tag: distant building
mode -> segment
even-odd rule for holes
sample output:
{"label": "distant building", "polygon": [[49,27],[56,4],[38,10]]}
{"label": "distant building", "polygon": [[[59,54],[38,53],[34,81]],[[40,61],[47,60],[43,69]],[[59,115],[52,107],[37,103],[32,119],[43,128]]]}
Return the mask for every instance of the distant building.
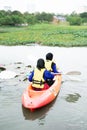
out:
{"label": "distant building", "polygon": [[53,23],[66,22],[66,18],[64,16],[58,15],[60,16],[53,16]]}

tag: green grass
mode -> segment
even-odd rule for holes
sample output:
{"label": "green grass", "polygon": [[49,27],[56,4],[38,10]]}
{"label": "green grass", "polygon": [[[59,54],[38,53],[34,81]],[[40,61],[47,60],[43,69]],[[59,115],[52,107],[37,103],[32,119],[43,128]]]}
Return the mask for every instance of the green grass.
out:
{"label": "green grass", "polygon": [[38,43],[42,45],[53,46],[62,46],[66,47],[77,46],[87,46],[87,26],[76,26],[62,25],[46,24],[38,24],[34,25],[31,25],[27,27],[0,27],[0,45],[25,45],[33,43]]}

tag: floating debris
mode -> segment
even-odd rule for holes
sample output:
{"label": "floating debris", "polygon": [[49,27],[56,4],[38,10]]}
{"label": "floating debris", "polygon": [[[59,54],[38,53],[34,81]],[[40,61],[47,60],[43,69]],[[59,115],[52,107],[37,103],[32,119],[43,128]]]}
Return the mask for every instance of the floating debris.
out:
{"label": "floating debris", "polygon": [[2,66],[0,66],[0,72],[6,70],[6,68]]}
{"label": "floating debris", "polygon": [[31,68],[33,66],[30,65],[25,66]]}
{"label": "floating debris", "polygon": [[73,102],[74,103],[79,100],[80,96],[81,97],[79,93],[75,93],[73,94],[68,94],[68,96],[64,99],[68,102]]}
{"label": "floating debris", "polygon": [[24,64],[21,62],[16,62],[13,64]]}

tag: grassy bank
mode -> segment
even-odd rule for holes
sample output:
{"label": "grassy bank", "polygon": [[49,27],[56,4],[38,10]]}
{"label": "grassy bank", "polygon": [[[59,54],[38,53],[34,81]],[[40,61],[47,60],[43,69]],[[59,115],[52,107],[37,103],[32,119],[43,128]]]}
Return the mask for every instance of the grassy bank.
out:
{"label": "grassy bank", "polygon": [[87,46],[87,26],[75,26],[61,25],[45,24],[35,24],[37,25],[33,25],[26,27],[0,27],[0,45],[26,45],[30,43],[38,43],[42,45],[57,46],[63,46],[67,47],[74,46]]}

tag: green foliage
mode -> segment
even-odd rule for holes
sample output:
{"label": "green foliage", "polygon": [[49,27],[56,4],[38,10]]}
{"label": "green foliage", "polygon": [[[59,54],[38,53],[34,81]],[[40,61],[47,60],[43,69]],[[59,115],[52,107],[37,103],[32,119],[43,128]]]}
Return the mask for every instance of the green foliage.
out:
{"label": "green foliage", "polygon": [[42,21],[48,22],[52,21],[53,17],[53,14],[43,12],[41,13],[34,14],[30,14],[27,12],[26,11],[23,15],[21,12],[17,11],[12,11],[14,12],[8,11],[1,10],[0,13],[0,25],[13,25],[11,26],[19,25],[19,23],[21,27],[21,24],[26,23],[24,24],[28,23],[30,26],[30,24],[34,24],[44,22]]}
{"label": "green foliage", "polygon": [[85,23],[87,23],[87,12],[83,12],[85,13],[80,13],[80,17],[82,18],[82,22]]}
{"label": "green foliage", "polygon": [[24,21],[22,17],[17,15],[12,15],[11,18],[13,22],[12,25],[16,25],[24,23]]}
{"label": "green foliage", "polygon": [[19,11],[14,11],[10,14],[13,15],[15,15],[20,17],[21,16],[22,18],[23,14]]}
{"label": "green foliage", "polygon": [[83,18],[87,18],[87,12],[82,12],[84,13],[80,13],[80,17]]}
{"label": "green foliage", "polygon": [[31,14],[29,15],[28,15],[24,18],[26,18],[26,22],[29,24],[35,24],[37,22],[35,16]]}
{"label": "green foliage", "polygon": [[71,25],[81,25],[83,23],[87,23],[87,13],[86,12],[79,14],[74,13],[76,12],[72,12],[72,14],[68,16],[67,15],[67,20],[70,24]]}
{"label": "green foliage", "polygon": [[3,10],[1,10],[0,13],[0,18],[1,18],[7,15],[7,12]]}
{"label": "green foliage", "polygon": [[67,47],[76,46],[87,46],[87,26],[68,26],[49,24],[35,24],[30,26],[24,27],[0,27],[0,45],[27,45],[33,43],[37,43],[41,45],[54,46],[63,46]]}
{"label": "green foliage", "polygon": [[70,16],[66,19],[69,21],[70,25],[81,25],[82,21],[82,19],[78,16]]}
{"label": "green foliage", "polygon": [[[21,25],[19,26],[23,25],[24,22],[25,26],[27,24],[32,25],[30,24],[43,23],[41,22],[47,23],[51,23],[53,21],[53,17],[55,14],[43,12],[41,13],[37,12],[39,13],[35,13],[29,14],[31,13],[26,12],[23,14],[20,12],[16,10],[14,11],[7,10],[9,11],[0,10],[0,25],[6,25],[17,26]],[[67,21],[71,24],[69,25],[81,25],[83,23],[87,23],[87,12],[81,13],[82,14],[77,14],[74,12],[68,16],[61,15],[59,16],[67,17]]]}
{"label": "green foliage", "polygon": [[42,22],[47,21],[49,22],[52,21],[53,17],[53,14],[43,12],[41,13],[42,14],[38,13],[35,15],[38,21]]}
{"label": "green foliage", "polygon": [[9,11],[5,11],[3,10],[1,11],[0,12],[0,25],[10,25],[15,26],[15,25],[24,23],[23,15],[18,11],[12,11],[14,12]]}

